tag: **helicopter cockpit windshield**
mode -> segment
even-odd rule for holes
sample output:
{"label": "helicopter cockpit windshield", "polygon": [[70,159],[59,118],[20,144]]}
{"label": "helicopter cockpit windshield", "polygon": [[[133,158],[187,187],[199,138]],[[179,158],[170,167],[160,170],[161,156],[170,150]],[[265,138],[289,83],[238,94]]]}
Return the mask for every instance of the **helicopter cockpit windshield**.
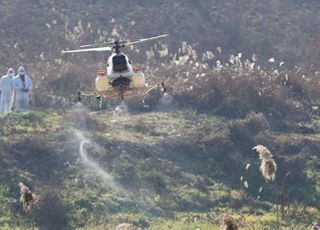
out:
{"label": "helicopter cockpit windshield", "polygon": [[126,59],[124,55],[117,55],[112,58],[113,66],[113,70],[116,72],[120,72],[127,71],[128,69],[127,63]]}

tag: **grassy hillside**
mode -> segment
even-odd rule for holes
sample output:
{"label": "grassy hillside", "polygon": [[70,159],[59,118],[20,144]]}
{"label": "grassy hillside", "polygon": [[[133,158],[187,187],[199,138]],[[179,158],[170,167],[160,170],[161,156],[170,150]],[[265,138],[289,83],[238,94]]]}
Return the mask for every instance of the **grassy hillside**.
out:
{"label": "grassy hillside", "polygon": [[[254,60],[248,61],[237,55],[236,61],[228,60],[211,66],[208,53],[202,60],[190,44],[181,43],[181,53],[167,55],[173,58],[161,57],[161,53],[153,54],[162,62],[157,62],[152,57],[148,58],[146,70],[149,82],[165,81],[169,92],[151,112],[143,110],[137,98],[126,99],[126,108],[115,108],[118,102],[105,102],[104,110],[98,111],[95,100],[85,101],[88,107],[76,107],[72,91],[91,84],[92,80],[67,64],[65,71],[57,78],[36,80],[45,86],[34,89],[32,111],[24,113],[11,113],[1,117],[1,190],[1,224],[9,229],[15,227],[24,229],[36,226],[42,229],[113,229],[116,224],[127,222],[152,229],[174,229],[197,228],[210,229],[219,227],[222,214],[231,213],[243,228],[270,226],[274,228],[281,226],[285,229],[294,226],[304,228],[319,219],[319,122],[319,73],[307,68],[285,69],[276,61],[266,70],[260,67]],[[267,184],[259,172],[259,159],[252,147],[261,143],[271,150],[278,165],[276,182]],[[19,191],[17,185],[21,180],[40,196],[37,207],[27,214],[23,211],[19,202]],[[157,51],[153,46],[146,54]],[[252,166],[245,171],[248,162]],[[78,150],[83,142],[82,153]]]}
{"label": "grassy hillside", "polygon": [[[11,66],[25,65],[34,82],[31,98],[31,110],[24,113],[14,112],[0,116],[0,229],[114,229],[117,224],[127,222],[150,229],[219,229],[224,214],[231,214],[242,229],[304,229],[320,219],[320,137],[319,24],[319,1],[247,1],[177,0],[173,1],[135,0],[122,3],[112,0],[28,1],[3,1],[1,6],[0,51],[2,74]],[[95,100],[84,99],[82,107],[74,103],[78,92],[93,90],[96,69],[102,66],[106,54],[82,54],[62,56],[60,50],[89,43],[109,41],[113,39],[134,39],[156,35],[169,32],[171,37],[152,43],[148,43],[125,50],[135,64],[142,66],[150,86],[164,81],[168,90],[158,105],[152,98],[144,98],[151,107],[148,111],[142,107],[141,98],[129,98],[119,107],[119,101],[104,101],[103,110],[99,110]],[[252,148],[258,144],[265,145],[270,149],[278,166],[276,181],[267,183],[259,172],[260,162],[258,155]],[[36,205],[29,213],[24,211],[19,201],[18,182],[23,182],[40,197]]]}
{"label": "grassy hillside", "polygon": [[[83,108],[76,108],[68,111],[43,113],[39,112],[13,113],[2,117],[1,138],[1,188],[0,192],[1,208],[1,225],[8,228],[19,227],[23,229],[34,226],[46,229],[72,229],[79,228],[90,229],[107,228],[123,222],[131,222],[152,229],[161,229],[165,226],[177,226],[173,229],[185,229],[181,226],[203,226],[203,229],[213,229],[209,226],[219,225],[219,216],[225,213],[233,213],[244,227],[254,224],[268,226],[277,225],[288,226],[296,222],[300,226],[307,226],[319,217],[319,160],[319,127],[311,134],[277,132],[270,130],[268,123],[262,114],[252,114],[243,119],[230,121],[223,117],[201,114],[190,110],[166,112],[131,114],[115,114],[111,112],[91,112]],[[259,172],[258,156],[251,148],[257,144],[265,144],[271,149],[278,164],[279,170],[276,183],[266,183]],[[22,181],[41,197],[37,207],[31,212],[25,213],[18,202],[19,192],[17,184]],[[279,192],[284,192],[286,199],[284,216],[281,222],[278,199]],[[83,140],[89,141],[83,146],[88,158],[80,154],[79,147]],[[241,174],[248,182],[250,189],[246,189],[240,180]],[[244,170],[247,163],[251,163],[252,167],[248,171]],[[318,127],[318,120],[313,120],[314,127]],[[263,193],[258,192],[260,186],[263,186]]]}

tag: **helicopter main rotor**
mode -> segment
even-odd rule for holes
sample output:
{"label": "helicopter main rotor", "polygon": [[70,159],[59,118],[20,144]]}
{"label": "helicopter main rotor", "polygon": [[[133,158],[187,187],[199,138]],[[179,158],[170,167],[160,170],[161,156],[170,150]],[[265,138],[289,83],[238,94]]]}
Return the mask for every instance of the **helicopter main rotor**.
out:
{"label": "helicopter main rotor", "polygon": [[[169,36],[169,34],[165,34],[163,35],[157,36],[148,38],[140,39],[130,42],[125,41],[121,41],[117,40],[113,42],[107,43],[102,43],[83,45],[79,47],[82,49],[72,50],[63,50],[62,53],[64,54],[71,53],[90,52],[99,52],[112,51],[112,49],[115,53],[119,53],[120,52],[120,48],[124,48],[124,47],[133,45],[141,43],[148,41],[157,39]],[[100,46],[102,45],[106,45],[102,47],[95,47],[96,46]],[[94,48],[86,48],[88,47],[92,47]]]}
{"label": "helicopter main rotor", "polygon": [[123,43],[117,40],[114,42],[114,44],[112,48],[114,51],[114,52],[118,54],[120,52],[120,48],[124,48],[125,46],[125,44],[121,44]]}

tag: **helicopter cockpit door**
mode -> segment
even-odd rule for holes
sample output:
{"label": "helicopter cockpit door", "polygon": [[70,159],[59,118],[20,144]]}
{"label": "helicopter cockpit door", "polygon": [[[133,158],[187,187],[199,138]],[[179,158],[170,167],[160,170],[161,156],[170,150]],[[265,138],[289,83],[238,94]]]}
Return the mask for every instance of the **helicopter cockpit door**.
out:
{"label": "helicopter cockpit door", "polygon": [[128,67],[126,57],[123,55],[117,55],[112,58],[113,67],[113,71],[116,72],[123,72],[128,71]]}

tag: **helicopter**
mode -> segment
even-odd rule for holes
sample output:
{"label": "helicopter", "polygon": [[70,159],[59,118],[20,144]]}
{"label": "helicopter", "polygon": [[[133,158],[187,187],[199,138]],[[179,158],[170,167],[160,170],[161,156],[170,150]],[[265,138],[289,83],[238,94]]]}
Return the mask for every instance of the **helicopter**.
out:
{"label": "helicopter", "polygon": [[80,46],[80,49],[72,50],[63,50],[61,54],[68,54],[86,52],[106,52],[111,51],[112,53],[109,58],[107,58],[105,67],[98,70],[95,81],[95,92],[78,92],[78,101],[82,101],[82,96],[86,96],[88,97],[95,96],[98,101],[101,101],[102,97],[104,97],[108,99],[116,97],[120,97],[122,102],[126,96],[137,95],[141,95],[144,103],[144,97],[149,94],[155,93],[161,96],[167,91],[163,82],[153,86],[148,86],[146,83],[144,74],[141,67],[133,65],[127,55],[120,50],[123,48],[156,39],[164,38],[170,35],[168,34],[163,34],[163,35],[147,38],[140,39],[133,41],[118,40],[108,43],[92,44]]}

